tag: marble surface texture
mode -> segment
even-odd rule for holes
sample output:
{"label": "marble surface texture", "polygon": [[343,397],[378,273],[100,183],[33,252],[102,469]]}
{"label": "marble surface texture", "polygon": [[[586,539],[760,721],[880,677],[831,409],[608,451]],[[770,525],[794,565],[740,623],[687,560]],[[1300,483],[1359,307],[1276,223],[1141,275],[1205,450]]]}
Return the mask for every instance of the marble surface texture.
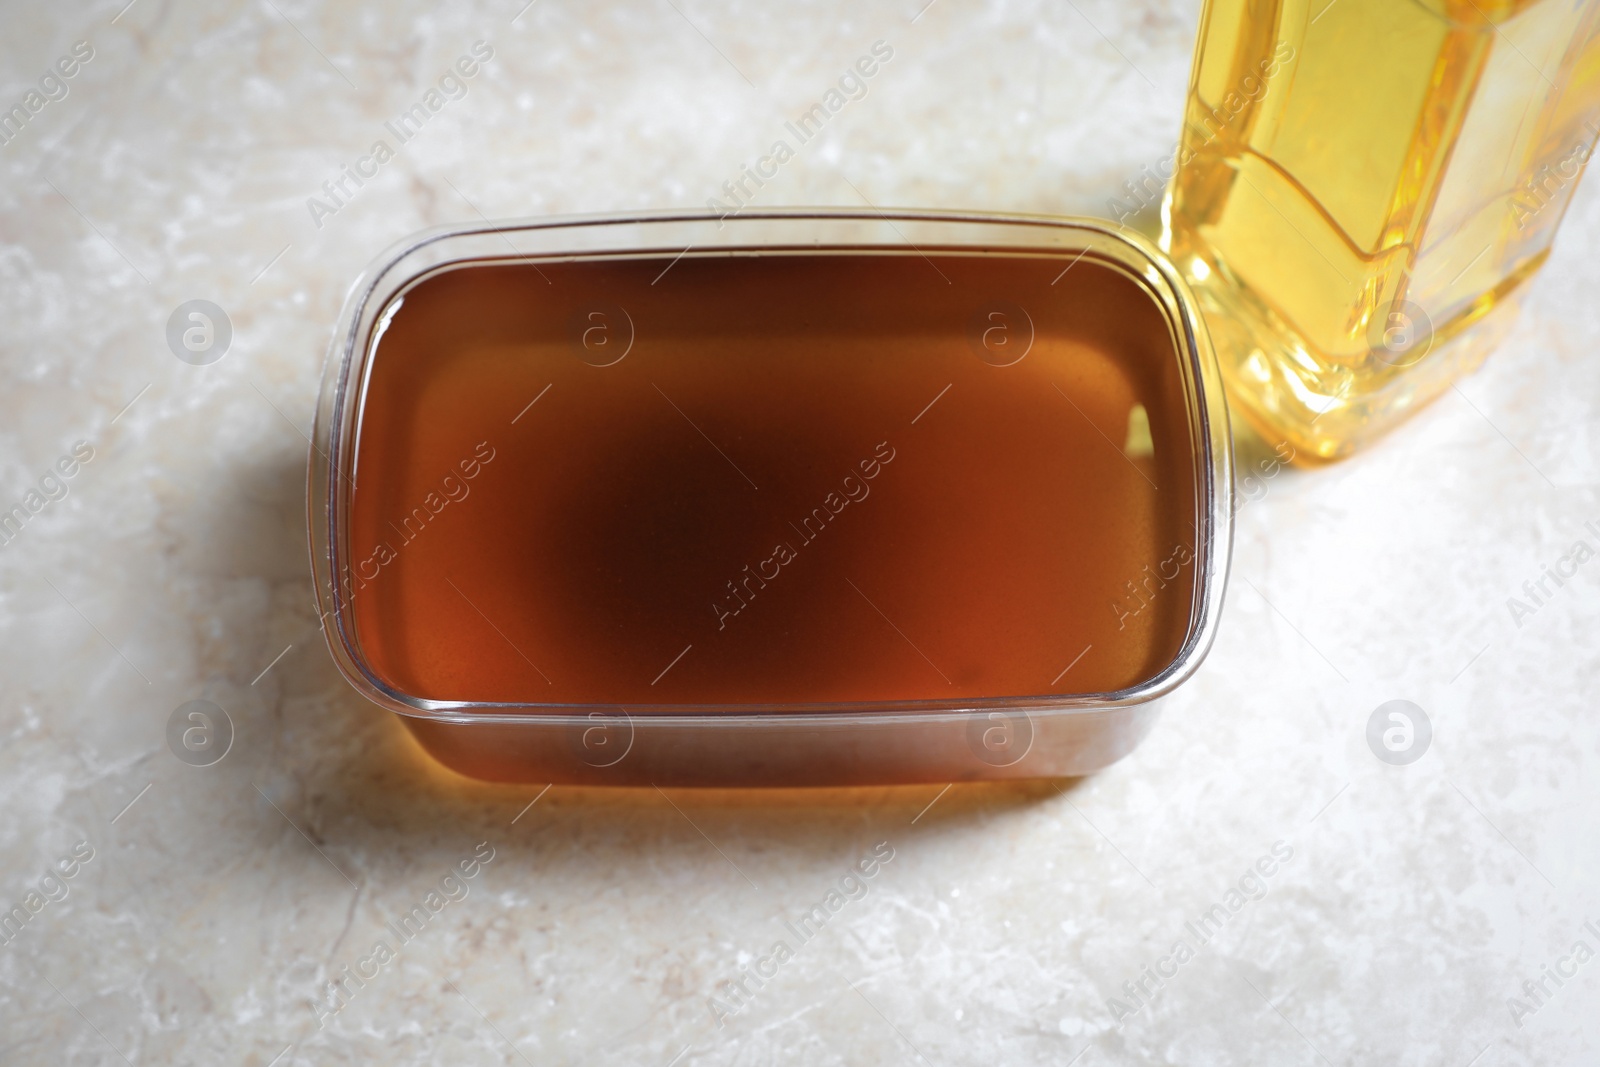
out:
{"label": "marble surface texture", "polygon": [[[488,787],[437,770],[395,723],[340,680],[318,635],[305,548],[304,465],[321,358],[348,283],[379,250],[420,227],[479,218],[699,206],[878,39],[896,54],[860,99],[760,194],[765,204],[890,205],[1104,214],[1108,197],[1171,151],[1199,12],[1195,0],[963,0],[765,5],[738,0],[336,2],[155,0],[44,4],[0,3],[0,106],[19,101],[81,40],[93,54],[0,152],[0,506],[23,501],[80,440],[93,454],[0,554],[0,906],[28,914],[0,948],[0,1062],[11,1064],[752,1064],[1592,1065],[1600,1060],[1600,962],[1572,956],[1575,941],[1600,951],[1599,563],[1588,563],[1520,626],[1505,603],[1600,525],[1599,184],[1583,187],[1511,339],[1482,370],[1377,448],[1335,467],[1278,473],[1238,515],[1233,579],[1217,647],[1139,751],[1100,775],[1072,783],[737,794]],[[466,89],[333,215],[313,221],[306,202],[479,40],[494,52]],[[840,915],[720,1028],[710,1001],[879,841],[894,857]],[[325,989],[485,841],[494,858],[337,1013],[319,1013]],[[205,769],[180,763],[165,739],[173,709],[196,698],[226,706],[237,731],[227,758]],[[196,297],[224,307],[235,331],[225,359],[198,367],[174,359],[163,332],[174,307]],[[1427,710],[1432,747],[1409,767],[1380,763],[1365,740],[1372,710],[1400,697]],[[1243,881],[1253,898],[1190,959],[1163,963],[1177,938]],[[1130,1018],[1108,1003],[1150,967],[1172,972]],[[1514,1016],[1546,966],[1572,974]],[[1290,856],[1256,883],[1246,873],[1275,847]]]}

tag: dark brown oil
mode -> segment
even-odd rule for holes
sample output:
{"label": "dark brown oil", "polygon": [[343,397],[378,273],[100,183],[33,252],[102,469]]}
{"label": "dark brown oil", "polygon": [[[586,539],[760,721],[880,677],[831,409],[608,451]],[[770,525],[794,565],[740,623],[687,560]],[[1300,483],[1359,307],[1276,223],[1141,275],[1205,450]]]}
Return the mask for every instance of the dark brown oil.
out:
{"label": "dark brown oil", "polygon": [[403,693],[436,700],[581,704],[785,704],[1114,692],[1150,679],[1175,659],[1190,629],[1195,577],[1195,462],[1182,378],[1165,318],[1138,282],[1086,258],[999,256],[907,253],[718,255],[455,268],[406,292],[378,344],[360,422],[345,571],[361,653],[380,681]]}

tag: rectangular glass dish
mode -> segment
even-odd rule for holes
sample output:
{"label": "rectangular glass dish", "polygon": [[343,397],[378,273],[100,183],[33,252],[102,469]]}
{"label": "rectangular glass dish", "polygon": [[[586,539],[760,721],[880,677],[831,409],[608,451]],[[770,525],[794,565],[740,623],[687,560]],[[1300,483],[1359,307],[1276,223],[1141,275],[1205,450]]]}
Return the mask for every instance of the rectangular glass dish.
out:
{"label": "rectangular glass dish", "polygon": [[906,212],[774,211],[733,216],[674,215],[512,222],[423,232],[387,252],[352,286],[327,360],[311,452],[308,503],[312,561],[324,632],[339,670],[369,699],[395,712],[434,758],[469,777],[506,781],[722,786],[862,784],[1083,775],[1126,755],[1150,727],[1163,697],[1192,673],[1212,642],[1231,546],[1231,446],[1214,357],[1189,292],[1158,250],[1092,221]]}

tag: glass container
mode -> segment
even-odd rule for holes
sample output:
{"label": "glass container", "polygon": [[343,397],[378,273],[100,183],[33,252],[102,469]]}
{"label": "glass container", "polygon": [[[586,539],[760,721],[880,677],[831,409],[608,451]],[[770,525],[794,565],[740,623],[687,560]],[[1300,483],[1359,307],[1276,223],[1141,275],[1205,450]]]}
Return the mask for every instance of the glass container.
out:
{"label": "glass container", "polygon": [[687,786],[836,785],[1082,775],[1122,757],[1147,731],[1166,696],[1193,673],[1213,640],[1231,546],[1232,447],[1214,359],[1187,288],[1155,247],[1092,221],[925,213],[767,211],[736,216],[658,215],[511,222],[429,230],[384,253],[352,287],[328,355],[310,459],[309,526],[319,608],[334,661],[360,694],[397,714],[425,749],[457,772],[488,780]]}

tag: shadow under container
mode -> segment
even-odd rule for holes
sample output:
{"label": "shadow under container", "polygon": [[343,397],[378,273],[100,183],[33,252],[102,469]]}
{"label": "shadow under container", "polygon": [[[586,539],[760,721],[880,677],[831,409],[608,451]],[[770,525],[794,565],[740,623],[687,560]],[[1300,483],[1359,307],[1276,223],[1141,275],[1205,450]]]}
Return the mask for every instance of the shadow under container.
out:
{"label": "shadow under container", "polygon": [[425,231],[388,250],[352,286],[326,362],[311,451],[308,501],[311,554],[322,625],[338,669],[364,697],[398,714],[426,752],[465,776],[499,781],[718,787],[858,785],[1078,776],[1108,766],[1138,745],[1171,692],[1193,674],[1214,638],[1231,552],[1232,455],[1227,415],[1209,342],[1186,285],[1155,247],[1090,220],[916,212],[774,211],[733,216],[664,215],[522,221]]}

